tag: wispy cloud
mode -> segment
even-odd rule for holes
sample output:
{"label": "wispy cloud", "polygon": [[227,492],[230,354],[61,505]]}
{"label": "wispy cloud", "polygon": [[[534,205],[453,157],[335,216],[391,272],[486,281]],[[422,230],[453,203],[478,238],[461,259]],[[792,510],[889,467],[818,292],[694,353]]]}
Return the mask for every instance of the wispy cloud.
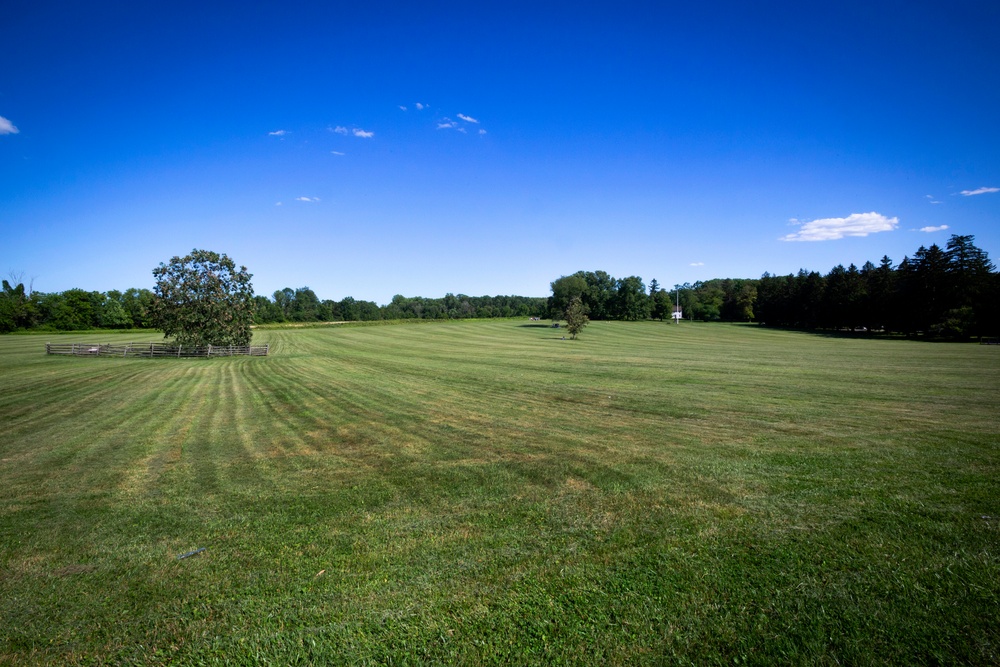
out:
{"label": "wispy cloud", "polygon": [[342,156],[346,155],[346,153],[338,151],[331,151],[331,153],[335,155]]}
{"label": "wispy cloud", "polygon": [[941,225],[939,226],[926,226],[919,229],[918,231],[926,233],[930,233],[937,232],[949,229],[949,225]]}
{"label": "wispy cloud", "polygon": [[319,197],[300,196],[296,198],[296,201],[307,202],[313,203],[321,201]]}
{"label": "wispy cloud", "polygon": [[281,137],[286,135],[288,131],[281,129],[283,130],[279,130],[273,131],[268,133],[269,136],[276,136]]}
{"label": "wispy cloud", "polygon": [[875,212],[855,213],[843,218],[833,218],[819,219],[805,222],[793,219],[789,222],[802,226],[797,232],[781,237],[781,241],[824,241],[841,239],[848,236],[857,237],[864,237],[874,233],[896,230],[898,226],[898,218],[894,217],[890,218]]}
{"label": "wispy cloud", "polygon": [[[476,125],[480,124],[480,120],[462,113],[458,113],[456,117],[460,120],[454,120],[449,117],[444,117],[437,121],[437,129],[442,130],[447,129],[451,129],[464,134],[468,134],[470,129],[468,125]],[[476,131],[478,135],[483,135],[487,134],[486,129],[478,128]]]}
{"label": "wispy cloud", "polygon": [[275,203],[275,206],[283,206],[283,202],[279,201]]}
{"label": "wispy cloud", "polygon": [[935,199],[936,198],[932,195],[928,194],[929,195],[925,195],[925,197],[928,201],[928,203],[933,204],[942,204],[942,202]]}
{"label": "wispy cloud", "polygon": [[696,267],[704,266],[704,262],[692,262],[694,263],[690,263],[689,266]]}
{"label": "wispy cloud", "polygon": [[961,195],[966,196],[974,196],[983,194],[1000,192],[1000,188],[996,187],[981,187],[975,190],[964,190],[960,192]]}
{"label": "wispy cloud", "polygon": [[427,106],[429,105],[422,103],[418,102],[414,104],[417,110],[422,110],[429,107]]}
{"label": "wispy cloud", "polygon": [[403,105],[399,105],[398,108],[403,111],[407,111],[407,107]]}
{"label": "wispy cloud", "polygon": [[4,117],[0,116],[0,135],[14,134],[20,133],[18,129],[11,121]]}
{"label": "wispy cloud", "polygon": [[374,132],[355,127],[350,129],[347,126],[338,126],[332,127],[328,127],[328,130],[335,133],[343,135],[349,135],[353,134],[353,136],[363,138],[372,138],[375,134]]}

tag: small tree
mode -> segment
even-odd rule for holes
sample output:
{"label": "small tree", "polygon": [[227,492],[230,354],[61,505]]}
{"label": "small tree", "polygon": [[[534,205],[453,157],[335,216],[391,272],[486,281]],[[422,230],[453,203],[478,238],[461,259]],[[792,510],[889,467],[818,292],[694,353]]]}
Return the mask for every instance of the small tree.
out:
{"label": "small tree", "polygon": [[567,323],[567,329],[570,334],[572,339],[576,339],[578,334],[590,321],[586,313],[586,308],[583,304],[581,298],[578,296],[572,298],[565,311],[564,317]]}
{"label": "small tree", "polygon": [[161,264],[152,271],[156,281],[152,311],[154,326],[182,345],[249,345],[252,335],[250,327],[253,321],[253,290],[246,267],[241,266],[237,272],[234,262],[227,255],[196,249],[184,258],[174,256],[168,264]]}

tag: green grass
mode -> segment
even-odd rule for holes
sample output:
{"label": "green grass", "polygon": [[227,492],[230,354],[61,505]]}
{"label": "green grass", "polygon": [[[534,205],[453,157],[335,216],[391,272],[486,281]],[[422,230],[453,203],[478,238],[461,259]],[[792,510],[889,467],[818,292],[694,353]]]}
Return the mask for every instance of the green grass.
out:
{"label": "green grass", "polygon": [[[514,320],[372,327],[258,330],[254,343],[271,342],[271,357],[199,360],[82,359],[44,356],[44,336],[0,337],[0,664],[663,664],[1000,664],[1000,348],[841,338],[723,325],[594,322],[577,341],[561,340],[563,332]],[[202,546],[207,551],[184,560],[176,556]]]}

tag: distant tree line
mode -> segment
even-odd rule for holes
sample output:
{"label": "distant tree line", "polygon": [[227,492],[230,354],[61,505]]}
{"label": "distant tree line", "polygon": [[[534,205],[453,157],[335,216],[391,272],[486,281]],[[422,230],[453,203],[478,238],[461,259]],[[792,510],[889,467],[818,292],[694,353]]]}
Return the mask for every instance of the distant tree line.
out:
{"label": "distant tree line", "polygon": [[838,264],[826,276],[803,270],[787,276],[764,275],[758,282],[755,312],[758,320],[769,325],[815,329],[864,329],[953,338],[1000,333],[1000,276],[984,251],[976,247],[972,236],[953,235],[944,249],[935,244],[928,248],[921,246],[912,257],[905,257],[896,267],[885,255],[877,266],[868,261],[859,269],[853,264],[846,268]]}
{"label": "distant tree line", "polygon": [[[389,304],[381,306],[373,302],[347,297],[339,301],[322,300],[308,286],[296,289],[286,288],[275,292],[271,298],[259,294],[253,298],[254,322],[258,324],[293,322],[362,321],[412,319],[456,319],[510,317],[544,317],[547,313],[547,301],[544,297],[447,295],[442,298],[408,297],[396,295]],[[149,328],[154,326],[153,309],[155,294],[147,289],[113,290],[105,293],[72,289],[57,293],[34,292],[21,281],[14,285],[4,279],[0,303],[0,334],[21,330],[42,330],[65,331],[102,328],[109,329]]]}
{"label": "distant tree line", "polygon": [[[339,301],[322,300],[309,287],[279,289],[271,296],[254,296],[254,323],[490,318],[499,317],[548,317],[562,319],[570,303],[579,298],[582,313],[592,320],[668,320],[678,304],[686,320],[756,322],[772,326],[835,330],[860,329],[953,338],[1000,334],[1000,277],[986,252],[975,246],[974,237],[953,235],[944,249],[935,244],[920,249],[896,265],[886,256],[876,265],[869,261],[861,267],[837,265],[825,275],[804,269],[784,277],[767,273],[758,279],[716,279],[662,289],[655,279],[647,286],[639,276],[616,278],[603,271],[580,271],[551,282],[551,297],[445,295],[441,298],[394,296],[387,305],[347,297]],[[104,293],[72,289],[59,293],[34,292],[14,275],[0,294],[0,333],[29,329],[56,330],[151,328],[154,293],[147,289],[114,290]]]}
{"label": "distant tree line", "polygon": [[459,319],[544,316],[546,309],[546,299],[541,297],[501,296],[487,296],[473,297],[448,293],[442,298],[408,297],[396,294],[388,304],[381,306],[373,302],[347,297],[340,301],[322,300],[308,286],[296,289],[286,288],[277,291],[269,298],[265,296],[255,296],[255,319],[257,323],[396,320],[407,319]]}
{"label": "distant tree line", "polygon": [[676,305],[682,308],[685,318],[709,321],[753,321],[753,306],[756,295],[756,279],[720,279],[675,286],[674,290],[661,289],[657,280],[652,280],[647,288],[640,276],[616,278],[603,271],[580,271],[569,276],[563,276],[551,283],[552,295],[549,299],[550,317],[560,319],[574,298],[580,298],[586,313],[591,320],[621,320],[670,319]]}
{"label": "distant tree line", "polygon": [[659,287],[656,281],[652,280],[649,296],[641,277],[635,276],[616,278],[604,271],[579,271],[571,275],[561,277],[551,283],[552,296],[548,300],[549,315],[554,319],[562,319],[569,305],[576,299],[580,299],[585,313],[592,320],[643,320],[657,316],[656,306]]}
{"label": "distant tree line", "polygon": [[877,265],[867,261],[862,267],[837,265],[826,274],[803,270],[783,277],[766,273],[759,279],[716,279],[675,286],[672,290],[661,289],[656,280],[651,281],[647,292],[641,277],[616,278],[603,271],[580,271],[551,282],[550,317],[561,318],[572,299],[579,298],[591,320],[614,320],[669,319],[678,305],[685,319],[708,321],[758,322],[771,326],[835,330],[866,330],[954,338],[1000,333],[1000,278],[986,252],[975,246],[973,236],[953,235],[944,249],[936,245],[919,248],[912,258],[906,256],[897,267],[887,256]]}
{"label": "distant tree line", "polygon": [[64,331],[100,328],[111,329],[146,328],[153,326],[151,311],[154,296],[152,290],[131,288],[123,292],[115,290],[104,292],[71,289],[56,293],[43,293],[26,289],[23,282],[13,285],[5,279],[2,284],[3,290],[0,296],[0,333],[31,329]]}

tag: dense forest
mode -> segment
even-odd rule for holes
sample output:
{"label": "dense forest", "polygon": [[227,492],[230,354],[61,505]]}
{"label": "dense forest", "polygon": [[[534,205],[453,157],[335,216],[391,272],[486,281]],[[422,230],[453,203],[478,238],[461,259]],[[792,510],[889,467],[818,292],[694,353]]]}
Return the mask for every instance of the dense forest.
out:
{"label": "dense forest", "polygon": [[758,282],[755,315],[758,320],[769,325],[815,329],[863,329],[956,338],[1000,333],[1000,277],[985,252],[974,245],[972,236],[951,236],[945,250],[936,245],[920,248],[912,258],[906,257],[895,267],[887,256],[877,265],[867,261],[861,268],[837,266],[824,276],[812,272],[800,271],[797,275],[779,276],[764,275]]}
{"label": "dense forest", "polygon": [[[572,298],[579,295],[591,320],[668,320],[678,303],[685,320],[756,322],[771,326],[832,330],[879,331],[955,339],[1000,334],[1000,277],[986,252],[976,247],[972,236],[953,235],[944,249],[936,245],[922,247],[896,265],[886,256],[877,265],[869,261],[861,267],[838,265],[825,274],[803,270],[783,277],[766,273],[759,279],[716,279],[662,289],[655,279],[647,286],[639,276],[616,278],[603,271],[582,271],[553,280],[551,297],[445,295],[441,298],[395,296],[387,305],[347,297],[339,301],[322,300],[308,287],[275,291],[271,297],[256,295],[254,321],[258,323],[487,318],[502,317],[560,317]],[[4,280],[0,303],[0,333],[21,330],[68,330],[101,329],[150,328],[153,291],[146,289],[100,292],[72,289],[53,294],[27,290],[19,276],[12,276],[12,281]]]}
{"label": "dense forest", "polygon": [[577,273],[554,280],[549,304],[553,313],[559,314],[574,296],[581,296],[591,319],[668,319],[678,303],[685,319],[712,321],[753,321],[770,326],[828,330],[879,331],[942,338],[958,338],[1000,334],[1000,276],[985,252],[974,245],[974,237],[953,235],[944,249],[936,245],[922,247],[896,265],[886,256],[877,265],[867,261],[862,267],[837,265],[826,274],[803,270],[783,277],[766,273],[759,279],[718,279],[675,286],[672,290],[661,290],[654,279],[645,294],[641,277],[615,278],[602,271]]}

